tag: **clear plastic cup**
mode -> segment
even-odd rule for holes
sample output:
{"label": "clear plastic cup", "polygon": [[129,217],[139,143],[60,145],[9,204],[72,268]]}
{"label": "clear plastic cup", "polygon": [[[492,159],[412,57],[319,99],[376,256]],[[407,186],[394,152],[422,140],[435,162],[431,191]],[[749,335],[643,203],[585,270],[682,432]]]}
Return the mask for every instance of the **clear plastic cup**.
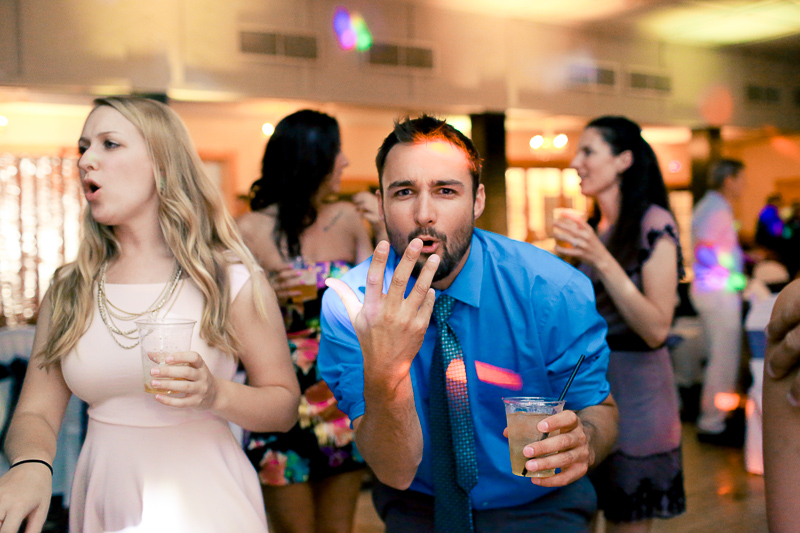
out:
{"label": "clear plastic cup", "polygon": [[307,301],[313,300],[318,297],[317,276],[316,265],[310,265],[306,263],[302,257],[299,256],[292,259],[291,263],[294,270],[299,273],[299,278],[302,284],[292,289],[300,292],[298,296],[293,297],[293,301],[298,304]]}
{"label": "clear plastic cup", "polygon": [[[145,391],[149,393],[172,393],[167,389],[152,389],[151,382],[154,378],[150,372],[152,368],[166,366],[166,357],[173,353],[190,351],[193,328],[196,321],[188,319],[168,318],[155,318],[136,321],[139,337],[139,342],[143,367],[143,382]],[[169,381],[169,379],[158,377],[159,381]]]}
{"label": "clear plastic cup", "polygon": [[[578,221],[586,221],[587,219],[586,214],[575,209],[563,207],[558,207],[553,209],[553,220],[558,220],[562,218]],[[556,244],[563,248],[572,248],[573,246],[572,242],[556,239]]]}
{"label": "clear plastic cup", "polygon": [[[507,419],[509,448],[512,472],[517,476],[542,478],[555,476],[555,469],[542,470],[530,473],[525,466],[526,462],[531,459],[523,455],[524,446],[543,440],[544,436],[537,428],[537,424],[542,420],[562,411],[565,403],[552,398],[532,397],[511,397],[503,398]],[[559,431],[554,431],[548,435],[557,435]]]}

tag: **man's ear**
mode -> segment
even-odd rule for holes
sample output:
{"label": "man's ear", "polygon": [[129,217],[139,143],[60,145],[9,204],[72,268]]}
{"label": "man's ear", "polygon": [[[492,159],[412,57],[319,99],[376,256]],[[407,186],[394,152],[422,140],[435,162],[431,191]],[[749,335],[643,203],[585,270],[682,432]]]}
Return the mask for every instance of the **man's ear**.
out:
{"label": "man's ear", "polygon": [[380,189],[375,192],[375,194],[378,200],[379,214],[379,215],[381,219],[385,220],[383,205],[383,200],[381,192],[381,190]]}
{"label": "man's ear", "polygon": [[483,184],[479,184],[476,191],[474,203],[473,207],[474,219],[479,218],[483,212],[485,207],[485,189]]}

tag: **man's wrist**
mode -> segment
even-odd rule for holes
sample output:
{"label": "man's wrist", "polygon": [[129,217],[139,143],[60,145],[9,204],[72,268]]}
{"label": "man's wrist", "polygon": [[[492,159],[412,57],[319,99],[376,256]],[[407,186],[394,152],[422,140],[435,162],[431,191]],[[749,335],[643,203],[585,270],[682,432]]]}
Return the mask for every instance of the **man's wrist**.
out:
{"label": "man's wrist", "polygon": [[375,373],[368,373],[365,369],[364,376],[364,394],[365,402],[369,404],[377,402],[379,403],[388,404],[401,400],[409,396],[413,398],[413,390],[411,384],[410,374],[406,373],[398,375],[383,375]]}
{"label": "man's wrist", "polygon": [[587,442],[587,447],[589,455],[587,464],[590,469],[593,467],[596,461],[596,452],[593,445],[594,443],[594,437],[598,429],[590,422],[582,421]]}

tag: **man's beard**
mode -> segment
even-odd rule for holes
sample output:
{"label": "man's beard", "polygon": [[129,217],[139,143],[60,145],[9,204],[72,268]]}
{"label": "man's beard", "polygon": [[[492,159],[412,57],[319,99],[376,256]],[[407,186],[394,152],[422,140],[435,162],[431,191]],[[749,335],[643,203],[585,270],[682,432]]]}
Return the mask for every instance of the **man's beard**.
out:
{"label": "man's beard", "polygon": [[[446,278],[458,265],[469,249],[474,228],[474,220],[472,223],[464,226],[456,231],[451,237],[438,232],[432,228],[419,228],[406,236],[392,231],[387,223],[387,231],[391,245],[398,257],[402,256],[409,243],[415,238],[423,236],[429,236],[439,240],[439,249],[440,263],[433,277],[433,282]],[[412,271],[412,277],[418,277],[430,254],[421,254]]]}

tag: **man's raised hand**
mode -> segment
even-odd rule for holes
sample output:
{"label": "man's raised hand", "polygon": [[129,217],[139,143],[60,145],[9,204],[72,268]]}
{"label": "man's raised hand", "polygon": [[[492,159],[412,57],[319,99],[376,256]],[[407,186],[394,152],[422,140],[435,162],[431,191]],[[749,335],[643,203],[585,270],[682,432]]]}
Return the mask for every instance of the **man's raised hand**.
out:
{"label": "man's raised hand", "polygon": [[430,286],[440,261],[437,255],[431,255],[425,263],[411,292],[406,299],[405,292],[415,264],[419,258],[423,242],[419,239],[412,239],[396,268],[387,292],[383,294],[383,281],[390,248],[388,241],[381,241],[376,247],[367,276],[364,301],[362,305],[349,286],[340,280],[328,279],[325,283],[339,294],[358,337],[364,357],[365,373],[374,372],[383,377],[401,377],[396,373],[407,374],[414,357],[421,347],[432,313],[435,296]]}

